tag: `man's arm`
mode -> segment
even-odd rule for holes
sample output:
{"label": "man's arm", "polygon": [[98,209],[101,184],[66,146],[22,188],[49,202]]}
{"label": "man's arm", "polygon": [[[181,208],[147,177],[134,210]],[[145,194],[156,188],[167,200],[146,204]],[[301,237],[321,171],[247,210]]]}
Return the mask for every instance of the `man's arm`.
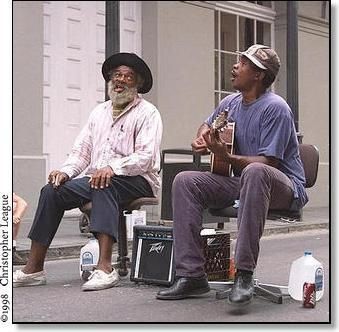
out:
{"label": "man's arm", "polygon": [[251,163],[257,162],[266,164],[273,167],[278,168],[279,166],[279,161],[276,157],[256,156],[245,156],[230,154],[228,153],[226,143],[221,140],[217,131],[212,129],[203,134],[204,139],[206,143],[208,149],[214,153],[220,156],[224,156],[226,162],[231,164],[236,171],[240,171],[244,168]]}
{"label": "man's arm", "polygon": [[197,132],[196,138],[197,136],[197,138],[201,136],[206,132],[210,130],[209,124],[208,126],[206,123],[203,123],[199,128]]}
{"label": "man's arm", "polygon": [[16,224],[20,222],[28,206],[27,202],[22,198],[14,193],[13,194],[13,203],[15,203],[15,208],[13,212],[13,222]]}
{"label": "man's arm", "polygon": [[246,156],[234,155],[227,153],[226,154],[225,158],[226,162],[230,163],[235,170],[240,171],[246,167],[248,165],[255,162],[266,164],[273,167],[278,168],[279,164],[279,160],[274,157],[258,156]]}
{"label": "man's arm", "polygon": [[86,125],[85,125],[76,139],[69,155],[67,159],[60,169],[60,172],[64,173],[69,177],[64,180],[66,181],[71,178],[75,177],[85,170],[90,163],[91,159],[91,152],[93,147],[90,119],[89,119]]}
{"label": "man's arm", "polygon": [[60,170],[52,170],[48,177],[48,183],[52,184],[55,189],[72,178],[80,174],[89,165],[91,156],[92,144],[92,139],[90,127],[90,119],[87,123],[83,128],[80,133],[77,137],[75,141],[70,154],[65,162],[62,166]]}

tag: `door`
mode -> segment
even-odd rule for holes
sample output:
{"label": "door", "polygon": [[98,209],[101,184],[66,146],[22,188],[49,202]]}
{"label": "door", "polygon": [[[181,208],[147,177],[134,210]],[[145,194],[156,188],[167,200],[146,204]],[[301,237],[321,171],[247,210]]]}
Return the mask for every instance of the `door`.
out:
{"label": "door", "polygon": [[141,57],[141,5],[142,1],[120,1],[120,52],[132,52],[137,54]]}
{"label": "door", "polygon": [[105,83],[101,73],[101,67],[105,57],[105,1],[51,1],[44,3],[44,74],[43,93],[44,125],[43,152],[47,159],[46,172],[46,178],[52,169],[58,169],[66,159],[77,135],[86,122],[91,111],[97,104],[103,102],[105,97],[104,91]]}

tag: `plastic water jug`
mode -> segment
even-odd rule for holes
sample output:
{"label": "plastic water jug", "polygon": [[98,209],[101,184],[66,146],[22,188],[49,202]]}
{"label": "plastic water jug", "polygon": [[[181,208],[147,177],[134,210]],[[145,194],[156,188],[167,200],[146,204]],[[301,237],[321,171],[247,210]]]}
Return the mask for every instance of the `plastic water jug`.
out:
{"label": "plastic water jug", "polygon": [[127,237],[128,241],[129,240],[133,239],[133,236],[134,226],[139,225],[146,225],[146,211],[144,210],[133,210],[132,212],[124,211],[123,214],[125,217]]}
{"label": "plastic water jug", "polygon": [[315,259],[310,251],[305,251],[303,256],[293,261],[291,267],[290,271],[288,287],[288,291],[291,297],[296,300],[301,301],[303,300],[303,286],[305,282],[310,283],[314,283],[316,291],[316,301],[320,300],[323,295],[324,291],[324,269],[322,263]]}
{"label": "plastic water jug", "polygon": [[89,276],[96,266],[98,262],[99,256],[99,245],[97,239],[93,238],[89,240],[89,241],[86,245],[81,248],[80,255],[80,262],[79,266],[80,276],[83,280],[87,281]]}

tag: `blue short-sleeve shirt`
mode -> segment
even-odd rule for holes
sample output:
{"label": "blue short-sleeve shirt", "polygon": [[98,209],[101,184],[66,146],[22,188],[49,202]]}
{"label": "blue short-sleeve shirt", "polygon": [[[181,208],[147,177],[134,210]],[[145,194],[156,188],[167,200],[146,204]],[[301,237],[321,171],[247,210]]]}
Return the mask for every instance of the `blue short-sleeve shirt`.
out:
{"label": "blue short-sleeve shirt", "polygon": [[213,113],[206,119],[205,123],[211,126],[218,114],[223,111],[228,111],[228,120],[235,123],[235,153],[239,155],[250,156],[259,155],[278,158],[280,162],[279,169],[289,177],[293,183],[294,187],[294,203],[291,208],[299,209],[307,203],[308,199],[305,187],[305,175],[300,157],[296,132],[293,119],[293,115],[288,105],[284,99],[272,92],[268,91],[261,96],[256,100],[248,104],[244,104],[241,93],[237,93],[230,95],[223,99]]}

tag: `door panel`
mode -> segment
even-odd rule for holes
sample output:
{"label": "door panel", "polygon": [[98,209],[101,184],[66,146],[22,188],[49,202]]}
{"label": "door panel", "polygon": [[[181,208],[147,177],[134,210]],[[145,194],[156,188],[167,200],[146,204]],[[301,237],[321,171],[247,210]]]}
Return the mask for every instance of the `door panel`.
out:
{"label": "door panel", "polygon": [[120,4],[120,48],[121,52],[133,52],[141,56],[141,1],[121,1]]}

